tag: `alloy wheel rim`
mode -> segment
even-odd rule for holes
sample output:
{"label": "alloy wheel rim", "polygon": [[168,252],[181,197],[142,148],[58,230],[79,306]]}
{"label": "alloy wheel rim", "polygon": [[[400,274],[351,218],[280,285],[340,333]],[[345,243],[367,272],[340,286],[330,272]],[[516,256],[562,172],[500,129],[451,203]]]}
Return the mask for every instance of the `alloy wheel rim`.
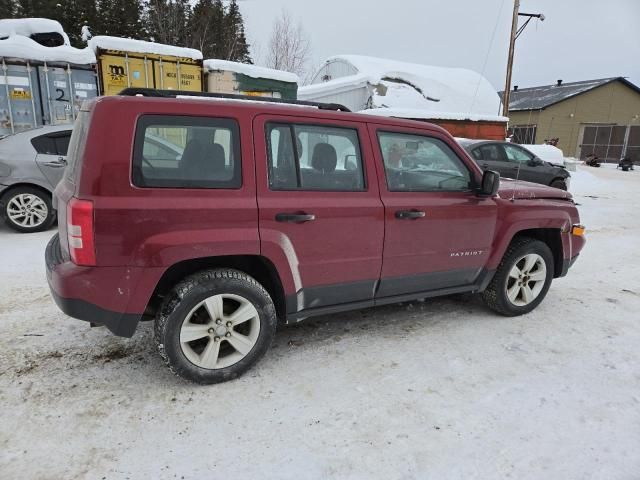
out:
{"label": "alloy wheel rim", "polygon": [[32,194],[18,194],[10,199],[7,204],[6,211],[8,218],[15,224],[27,228],[34,228],[40,226],[46,221],[48,214],[48,208],[45,202],[39,196]]}
{"label": "alloy wheel rim", "polygon": [[545,261],[540,255],[531,253],[523,256],[516,261],[509,273],[506,284],[506,293],[507,297],[512,304],[520,307],[529,305],[539,296],[546,282],[547,269]]}
{"label": "alloy wheel rim", "polygon": [[231,294],[216,294],[207,298],[194,307],[185,318],[182,324],[180,332],[180,345],[183,353],[190,362],[201,368],[212,370],[222,369],[231,366],[246,357],[256,344],[260,331],[260,321],[258,312],[252,303],[242,296]]}

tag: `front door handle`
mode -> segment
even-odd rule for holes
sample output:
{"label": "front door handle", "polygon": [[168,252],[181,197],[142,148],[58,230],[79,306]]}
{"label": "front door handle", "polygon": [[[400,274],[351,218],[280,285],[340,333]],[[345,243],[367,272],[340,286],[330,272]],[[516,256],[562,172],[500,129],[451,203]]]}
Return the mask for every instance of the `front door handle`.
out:
{"label": "front door handle", "polygon": [[315,220],[315,215],[311,214],[301,213],[279,213],[275,215],[275,220],[279,222],[290,223],[303,223]]}
{"label": "front door handle", "polygon": [[400,210],[395,212],[395,217],[398,219],[415,219],[422,218],[426,216],[426,214],[424,211],[412,210]]}

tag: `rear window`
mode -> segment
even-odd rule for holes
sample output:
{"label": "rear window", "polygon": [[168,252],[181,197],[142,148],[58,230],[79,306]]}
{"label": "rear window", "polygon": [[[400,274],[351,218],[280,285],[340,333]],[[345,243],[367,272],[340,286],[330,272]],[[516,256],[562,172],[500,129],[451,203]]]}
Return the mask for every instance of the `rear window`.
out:
{"label": "rear window", "polygon": [[83,155],[90,121],[90,112],[86,111],[80,111],[74,123],[74,124],[67,150],[67,167],[65,170],[65,174],[66,178],[73,182],[76,177],[76,172],[77,168],[80,163],[79,159]]}
{"label": "rear window", "polygon": [[241,187],[241,168],[239,128],[235,120],[220,118],[153,115],[147,115],[140,118],[137,125],[134,149],[133,166],[133,184],[140,187],[173,188],[208,188],[233,189]]}

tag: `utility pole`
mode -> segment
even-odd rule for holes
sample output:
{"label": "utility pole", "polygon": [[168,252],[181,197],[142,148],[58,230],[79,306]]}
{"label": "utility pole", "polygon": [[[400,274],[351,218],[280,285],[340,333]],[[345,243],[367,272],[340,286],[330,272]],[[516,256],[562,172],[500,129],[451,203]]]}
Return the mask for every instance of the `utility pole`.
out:
{"label": "utility pole", "polygon": [[512,77],[512,72],[514,53],[518,21],[518,16],[520,4],[520,0],[514,0],[514,6],[512,19],[512,23],[508,56],[506,80],[503,95],[503,110],[502,115],[507,118],[509,114],[509,102]]}
{"label": "utility pole", "polygon": [[[541,14],[520,13],[519,10],[520,4],[520,0],[514,0],[514,6],[513,13],[508,58],[505,86],[503,94],[503,106],[502,115],[508,118],[509,110],[509,105],[512,75],[512,71],[515,46],[515,41],[526,27],[532,18],[537,18],[541,21],[545,21],[545,16]],[[528,17],[522,26],[518,29],[518,20],[519,16]]]}

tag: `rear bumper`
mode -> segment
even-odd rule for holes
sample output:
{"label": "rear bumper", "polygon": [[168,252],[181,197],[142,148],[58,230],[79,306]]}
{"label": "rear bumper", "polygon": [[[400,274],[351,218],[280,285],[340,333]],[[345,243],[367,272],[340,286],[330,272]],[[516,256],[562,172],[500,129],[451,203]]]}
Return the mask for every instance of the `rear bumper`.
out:
{"label": "rear bumper", "polygon": [[103,309],[96,305],[82,300],[60,297],[51,287],[51,294],[60,310],[70,317],[107,327],[112,333],[118,336],[130,338],[134,334],[142,315],[115,312]]}
{"label": "rear bumper", "polygon": [[64,260],[61,252],[59,238],[57,233],[47,245],[45,256],[47,278],[52,296],[60,309],[66,314],[77,319],[105,326],[116,335],[130,338],[134,333],[153,290],[153,287],[144,300],[135,303],[131,300],[142,290],[147,290],[146,283],[140,277],[140,270],[127,267],[83,267]]}

